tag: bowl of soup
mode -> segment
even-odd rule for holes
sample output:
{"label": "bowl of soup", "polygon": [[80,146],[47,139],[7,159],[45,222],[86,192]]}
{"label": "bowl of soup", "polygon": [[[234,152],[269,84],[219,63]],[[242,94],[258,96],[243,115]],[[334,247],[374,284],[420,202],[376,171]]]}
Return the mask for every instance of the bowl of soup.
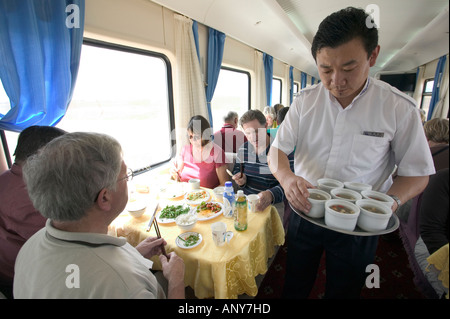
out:
{"label": "bowl of soup", "polygon": [[317,179],[318,188],[328,193],[330,193],[331,190],[335,188],[343,188],[344,186],[345,185],[341,182],[337,180],[329,178],[322,178],[318,180]]}
{"label": "bowl of soup", "polygon": [[310,195],[308,199],[311,205],[311,207],[310,211],[305,214],[309,217],[314,218],[323,218],[325,214],[325,203],[326,201],[331,199],[331,195],[324,191],[319,189],[308,189],[308,191]]}
{"label": "bowl of soup", "polygon": [[360,212],[360,208],[355,204],[345,200],[339,199],[332,199],[325,202],[325,224],[330,227],[343,230],[352,231],[355,229]]}
{"label": "bowl of soup", "polygon": [[344,188],[335,188],[330,191],[332,198],[337,199],[341,199],[349,201],[353,203],[354,203],[358,200],[362,199],[362,198],[361,194],[353,190],[348,189]]}
{"label": "bowl of soup", "polygon": [[348,189],[355,190],[353,191],[361,192],[365,190],[370,190],[372,189],[372,185],[363,183],[355,182],[344,182],[344,187]]}
{"label": "bowl of soup", "polygon": [[369,232],[373,232],[385,230],[392,215],[392,211],[391,208],[384,204],[376,201],[372,199],[361,199],[356,202],[356,204],[360,209],[360,214],[358,218],[357,225],[362,229]]}
{"label": "bowl of soup", "polygon": [[370,190],[366,190],[361,192],[363,199],[371,199],[384,204],[390,208],[391,208],[394,203],[394,199],[384,193],[376,191]]}

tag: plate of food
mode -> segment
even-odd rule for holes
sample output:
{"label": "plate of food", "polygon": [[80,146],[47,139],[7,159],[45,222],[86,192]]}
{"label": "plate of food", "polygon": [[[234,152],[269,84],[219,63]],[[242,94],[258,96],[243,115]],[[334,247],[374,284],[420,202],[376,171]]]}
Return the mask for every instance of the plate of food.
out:
{"label": "plate of food", "polygon": [[214,201],[209,202],[203,201],[205,202],[201,202],[197,207],[192,208],[191,213],[196,213],[198,221],[202,221],[209,220],[215,218],[223,213],[223,204],[218,202],[214,202]]}
{"label": "plate of food", "polygon": [[169,204],[159,211],[156,218],[158,223],[163,224],[165,224],[174,223],[176,218],[182,214],[185,214],[189,212],[191,208],[188,205],[184,204]]}
{"label": "plate of food", "polygon": [[165,199],[176,200],[181,199],[186,193],[186,189],[185,191],[186,186],[185,183],[171,182],[169,182],[169,183],[160,189],[159,195],[160,199]]}
{"label": "plate of food", "polygon": [[202,235],[196,232],[186,232],[177,236],[176,240],[175,241],[178,247],[185,249],[191,249],[199,245],[202,241]]}
{"label": "plate of food", "polygon": [[208,191],[200,189],[196,190],[193,190],[186,193],[184,199],[185,197],[185,202],[190,205],[198,205],[202,202],[207,201],[210,199],[210,195]]}

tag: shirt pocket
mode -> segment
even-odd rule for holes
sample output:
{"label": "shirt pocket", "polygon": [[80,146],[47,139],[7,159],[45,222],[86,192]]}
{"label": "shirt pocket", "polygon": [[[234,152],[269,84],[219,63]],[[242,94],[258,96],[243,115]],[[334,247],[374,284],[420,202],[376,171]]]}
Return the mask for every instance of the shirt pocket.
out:
{"label": "shirt pocket", "polygon": [[386,138],[362,135],[354,135],[351,150],[349,163],[353,169],[366,171],[376,169],[387,157],[389,151],[390,145],[389,140]]}

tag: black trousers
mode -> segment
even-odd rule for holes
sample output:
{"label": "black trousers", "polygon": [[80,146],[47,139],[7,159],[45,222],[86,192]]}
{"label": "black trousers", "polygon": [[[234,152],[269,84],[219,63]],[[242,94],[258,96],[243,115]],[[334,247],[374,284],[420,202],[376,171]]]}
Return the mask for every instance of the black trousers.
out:
{"label": "black trousers", "polygon": [[287,243],[288,247],[285,283],[283,294],[283,298],[308,298],[315,281],[320,260],[324,251],[326,255],[326,289],[324,298],[333,298],[337,299],[348,298],[359,298],[367,277],[371,273],[366,273],[366,266],[373,263],[378,243],[378,236],[354,236],[333,231],[313,224],[292,212],[287,233]]}

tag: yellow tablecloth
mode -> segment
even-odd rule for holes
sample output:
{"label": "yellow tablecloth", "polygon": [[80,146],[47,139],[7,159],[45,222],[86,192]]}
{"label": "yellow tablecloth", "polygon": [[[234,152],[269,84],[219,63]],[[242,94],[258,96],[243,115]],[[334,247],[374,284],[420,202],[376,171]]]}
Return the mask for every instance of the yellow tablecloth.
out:
{"label": "yellow tablecloth", "polygon": [[[201,234],[204,239],[200,245],[191,249],[185,249],[178,247],[175,243],[176,236],[183,232],[176,224],[158,224],[162,237],[167,241],[166,252],[176,251],[177,255],[183,258],[185,265],[185,284],[193,289],[197,298],[209,298],[213,297],[219,299],[234,298],[243,293],[254,297],[258,291],[255,277],[260,274],[264,274],[267,270],[267,261],[275,253],[275,246],[284,244],[285,235],[281,220],[275,207],[270,206],[262,212],[248,213],[248,230],[240,232],[234,229],[233,219],[226,218],[222,215],[211,220],[198,222],[192,230]],[[109,227],[109,234],[121,237],[126,237],[129,243],[134,246],[149,236],[155,236],[154,226],[149,233],[145,231],[154,209],[150,205],[144,215],[138,218],[131,217],[128,212],[124,212],[117,217]],[[221,247],[217,247],[212,241],[211,224],[218,221],[227,223],[227,230],[233,231],[234,235],[230,242]],[[154,258],[155,268],[160,268],[159,259]]]}

